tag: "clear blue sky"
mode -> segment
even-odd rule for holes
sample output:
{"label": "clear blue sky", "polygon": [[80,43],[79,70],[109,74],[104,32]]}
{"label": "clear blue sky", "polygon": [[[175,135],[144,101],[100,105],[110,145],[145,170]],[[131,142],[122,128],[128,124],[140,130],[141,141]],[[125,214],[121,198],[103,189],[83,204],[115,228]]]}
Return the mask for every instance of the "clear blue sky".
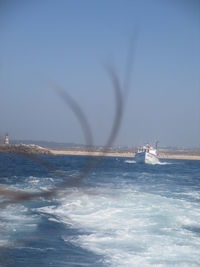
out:
{"label": "clear blue sky", "polygon": [[113,91],[110,79],[105,69],[105,64],[113,62],[119,74],[119,78],[123,81],[129,42],[134,31],[138,32],[134,53],[135,53],[131,87],[120,131],[115,145],[136,145],[159,140],[161,145],[193,146],[200,147],[200,1],[194,0],[182,0],[178,1],[166,0],[98,0],[70,0],[60,1],[43,0],[41,1],[0,1],[0,135],[8,131],[12,139],[28,139],[67,142],[84,143],[83,133],[75,116],[49,85],[53,82],[63,87],[79,102],[87,117],[93,131],[95,143],[103,145],[108,137],[112,123],[115,105]]}

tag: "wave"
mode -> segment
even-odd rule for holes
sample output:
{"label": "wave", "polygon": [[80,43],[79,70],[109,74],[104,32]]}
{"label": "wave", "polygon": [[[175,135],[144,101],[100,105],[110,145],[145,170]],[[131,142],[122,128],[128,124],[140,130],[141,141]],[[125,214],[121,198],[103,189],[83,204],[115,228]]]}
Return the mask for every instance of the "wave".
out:
{"label": "wave", "polygon": [[20,235],[20,233],[23,233],[32,232],[36,229],[38,220],[39,220],[38,216],[34,215],[30,215],[27,208],[24,206],[20,204],[12,204],[1,210],[0,217],[0,234],[1,238],[0,242],[0,246],[7,247],[13,245],[15,242],[15,235]]}
{"label": "wave", "polygon": [[[160,161],[152,165],[170,165],[174,163],[169,162],[164,162]],[[126,160],[123,162],[130,164],[135,164],[138,163],[134,160]]]}
{"label": "wave", "polygon": [[77,235],[63,235],[64,240],[82,248],[103,256],[105,263],[111,266],[159,266],[163,264],[166,266],[180,264],[180,266],[186,266],[194,262],[200,263],[200,256],[197,249],[200,245],[200,240],[198,236],[195,236],[186,229],[182,228],[183,224],[194,225],[200,220],[200,211],[199,207],[185,201],[177,199],[168,198],[144,192],[136,191],[134,186],[128,186],[122,185],[122,188],[96,188],[96,192],[92,189],[92,194],[86,194],[83,189],[74,190],[71,194],[62,195],[58,200],[61,205],[40,208],[40,212],[44,212],[53,215],[53,218],[71,228],[78,230]]}
{"label": "wave", "polygon": [[169,165],[174,164],[170,162],[166,162],[160,161],[154,165]]}
{"label": "wave", "polygon": [[135,164],[137,162],[134,160],[125,160],[125,163],[131,164]]}

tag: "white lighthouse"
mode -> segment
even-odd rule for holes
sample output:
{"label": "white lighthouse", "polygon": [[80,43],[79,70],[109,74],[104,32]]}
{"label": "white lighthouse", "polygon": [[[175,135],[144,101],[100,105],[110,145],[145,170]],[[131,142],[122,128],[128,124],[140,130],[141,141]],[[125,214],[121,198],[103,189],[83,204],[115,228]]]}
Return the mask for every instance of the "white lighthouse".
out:
{"label": "white lighthouse", "polygon": [[9,139],[8,132],[5,136],[4,143],[5,145],[9,145]]}

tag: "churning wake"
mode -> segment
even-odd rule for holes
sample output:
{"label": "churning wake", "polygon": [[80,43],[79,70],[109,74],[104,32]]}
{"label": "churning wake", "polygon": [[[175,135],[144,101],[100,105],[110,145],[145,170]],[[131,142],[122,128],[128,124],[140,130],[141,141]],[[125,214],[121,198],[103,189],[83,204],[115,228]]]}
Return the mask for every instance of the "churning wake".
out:
{"label": "churning wake", "polygon": [[[33,267],[38,266],[44,267],[49,266],[59,267],[70,266],[119,266],[123,267],[132,266],[200,266],[200,209],[199,205],[200,191],[199,162],[183,161],[163,162],[159,165],[136,164],[133,160],[106,158],[103,163],[81,182],[78,186],[65,188],[51,199],[40,198],[32,201],[9,205],[0,211],[0,249],[0,266],[18,267],[25,266]],[[35,168],[29,163],[22,162],[21,168],[17,175],[5,171],[4,175],[1,179],[2,186],[17,190],[24,190],[33,192],[44,191],[55,188],[57,184],[64,181],[65,176],[59,176],[59,172],[45,174],[43,169]],[[49,158],[53,161],[58,160],[60,170],[73,178],[81,171],[85,163],[85,157],[67,157]],[[13,166],[13,172],[17,171]],[[12,164],[16,163],[12,159]],[[26,172],[25,167],[29,168]],[[4,164],[8,164],[6,160]]]}

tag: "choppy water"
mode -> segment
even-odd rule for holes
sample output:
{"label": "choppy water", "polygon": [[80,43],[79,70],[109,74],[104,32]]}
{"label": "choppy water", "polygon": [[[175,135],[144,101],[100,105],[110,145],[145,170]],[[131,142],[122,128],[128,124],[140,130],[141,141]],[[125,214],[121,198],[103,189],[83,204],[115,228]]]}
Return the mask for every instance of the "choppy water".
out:
{"label": "choppy water", "polygon": [[[200,266],[200,161],[171,161],[153,166],[135,163],[133,159],[113,158],[105,158],[101,165],[97,168],[76,187],[66,188],[52,199],[39,199],[11,205],[0,209],[0,266],[19,267],[56,266],[54,267],[80,266]],[[43,158],[61,170],[66,176],[60,176],[58,172],[48,171],[38,163],[22,157],[0,154],[0,185],[17,190],[21,189],[30,191],[47,190],[54,187],[68,177],[74,177],[80,173],[88,158],[84,157],[60,156]]]}

